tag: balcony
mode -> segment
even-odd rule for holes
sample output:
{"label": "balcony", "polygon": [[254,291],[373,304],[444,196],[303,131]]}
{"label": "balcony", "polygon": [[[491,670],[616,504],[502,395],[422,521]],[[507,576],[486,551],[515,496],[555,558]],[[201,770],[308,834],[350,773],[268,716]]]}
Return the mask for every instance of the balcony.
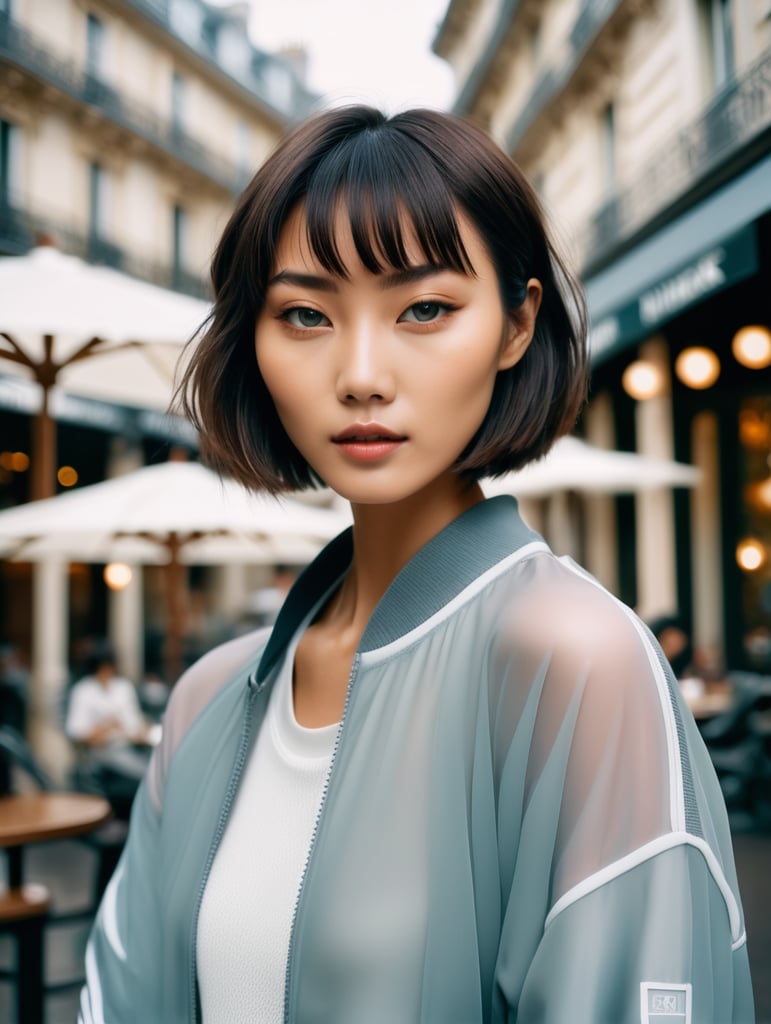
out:
{"label": "balcony", "polygon": [[600,32],[622,5],[623,0],[586,0],[571,31],[569,39],[569,54],[558,66],[548,67],[541,74],[527,102],[506,135],[505,146],[512,153],[545,107],[560,95],[587,57],[587,52],[595,42]]}
{"label": "balcony", "polygon": [[690,123],[656,153],[630,185],[621,190],[594,214],[579,240],[581,251],[586,254],[584,270],[597,269],[626,242],[646,229],[654,229],[658,216],[674,207],[698,198],[699,187],[708,181],[715,182],[724,168],[735,174],[742,163],[748,164],[758,150],[768,151],[771,122],[771,50],[768,50],[744,75],[729,82],[698,119]]}
{"label": "balcony", "polygon": [[207,282],[182,268],[148,261],[114,243],[111,239],[93,234],[83,235],[69,227],[46,216],[20,207],[0,198],[0,253],[21,255],[34,246],[40,235],[52,236],[61,249],[90,262],[108,266],[153,284],[204,299],[211,299],[211,292]]}
{"label": "balcony", "polygon": [[26,29],[0,14],[0,65],[15,67],[43,84],[54,88],[85,108],[97,111],[106,120],[121,127],[131,136],[141,138],[151,147],[220,186],[235,196],[240,192],[249,176],[242,169],[218,156],[185,132],[160,117],[153,111],[121,95],[107,83],[85,72],[72,62],[55,56]]}

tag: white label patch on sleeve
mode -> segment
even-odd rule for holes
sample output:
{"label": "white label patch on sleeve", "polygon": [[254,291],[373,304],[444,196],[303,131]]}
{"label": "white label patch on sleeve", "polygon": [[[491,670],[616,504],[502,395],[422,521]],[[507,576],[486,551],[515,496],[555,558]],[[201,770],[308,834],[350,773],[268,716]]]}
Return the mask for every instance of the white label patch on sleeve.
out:
{"label": "white label patch on sleeve", "polygon": [[692,1024],[691,1008],[692,986],[688,984],[675,984],[659,982],[642,982],[641,987],[641,1024]]}

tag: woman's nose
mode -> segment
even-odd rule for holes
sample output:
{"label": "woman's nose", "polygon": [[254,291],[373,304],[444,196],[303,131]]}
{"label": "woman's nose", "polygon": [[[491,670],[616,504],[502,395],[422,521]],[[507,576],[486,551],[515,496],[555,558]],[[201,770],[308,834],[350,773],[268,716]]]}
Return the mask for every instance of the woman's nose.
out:
{"label": "woman's nose", "polygon": [[341,340],[337,381],[337,394],[340,401],[349,403],[373,401],[390,402],[395,398],[395,380],[393,370],[389,363],[388,344],[371,326],[361,326]]}

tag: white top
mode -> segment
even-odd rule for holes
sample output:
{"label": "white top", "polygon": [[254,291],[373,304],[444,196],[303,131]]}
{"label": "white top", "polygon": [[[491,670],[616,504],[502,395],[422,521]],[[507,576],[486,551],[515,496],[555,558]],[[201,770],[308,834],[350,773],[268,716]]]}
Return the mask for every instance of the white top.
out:
{"label": "white top", "polygon": [[139,736],[145,724],[139,705],[136,688],[130,680],[115,676],[105,685],[93,676],[86,676],[74,685],[69,697],[65,730],[68,736],[76,742],[84,739],[96,728],[114,720],[120,724],[121,735],[115,735],[113,740],[126,742]]}
{"label": "white top", "polygon": [[197,933],[197,965],[203,1024],[230,1024],[242,1020],[254,1024],[281,1024],[283,1017],[285,978],[291,929],[295,906],[338,730],[338,724],[312,730],[298,725],[293,708],[292,673],[299,630],[280,670],[254,750],[245,769],[224,834],[212,866],[201,905]]}

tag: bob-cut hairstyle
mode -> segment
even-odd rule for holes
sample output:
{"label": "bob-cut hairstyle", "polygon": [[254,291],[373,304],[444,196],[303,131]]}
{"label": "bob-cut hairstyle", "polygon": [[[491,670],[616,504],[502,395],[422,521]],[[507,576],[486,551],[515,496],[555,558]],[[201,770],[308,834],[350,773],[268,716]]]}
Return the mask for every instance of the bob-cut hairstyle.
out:
{"label": "bob-cut hairstyle", "polygon": [[556,438],[572,429],[585,398],[587,385],[586,318],[583,294],[549,240],[537,197],[517,167],[482,130],[456,116],[419,108],[390,117],[364,105],[323,112],[300,125],[279,144],[242,193],[216,250],[211,271],[215,299],[212,314],[184,372],[177,393],[178,403],[199,431],[203,459],[251,489],[274,493],[316,486],[321,482],[286,434],[258,368],[255,351],[255,326],[272,273],[282,228],[299,203],[304,205],[309,246],[321,265],[331,274],[347,278],[335,239],[334,226],[341,202],[348,215],[355,247],[363,265],[373,273],[410,266],[402,235],[409,224],[427,262],[473,276],[475,272],[458,233],[458,214],[462,212],[480,234],[496,269],[504,311],[514,319],[526,296],[527,279],[537,277],[544,289],[532,342],[519,364],[498,373],[487,416],[456,463],[457,472],[469,481],[517,469],[546,452]]}

